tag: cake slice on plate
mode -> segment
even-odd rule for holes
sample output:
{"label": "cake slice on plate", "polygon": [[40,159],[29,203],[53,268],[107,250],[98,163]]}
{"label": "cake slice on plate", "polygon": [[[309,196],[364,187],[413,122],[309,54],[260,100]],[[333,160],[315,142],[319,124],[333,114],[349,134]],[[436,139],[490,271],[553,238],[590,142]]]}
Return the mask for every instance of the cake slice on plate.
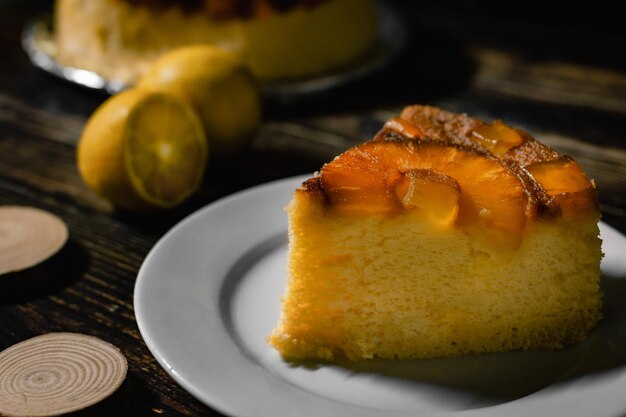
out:
{"label": "cake slice on plate", "polygon": [[599,288],[601,245],[597,223],[600,217],[596,188],[575,161],[498,120],[490,123],[426,106],[411,106],[389,122],[373,140],[350,149],[322,167],[318,174],[301,184],[287,208],[289,223],[288,285],[279,322],[268,340],[287,359],[318,359],[421,358],[522,349],[555,349],[584,340],[600,318],[601,296]]}

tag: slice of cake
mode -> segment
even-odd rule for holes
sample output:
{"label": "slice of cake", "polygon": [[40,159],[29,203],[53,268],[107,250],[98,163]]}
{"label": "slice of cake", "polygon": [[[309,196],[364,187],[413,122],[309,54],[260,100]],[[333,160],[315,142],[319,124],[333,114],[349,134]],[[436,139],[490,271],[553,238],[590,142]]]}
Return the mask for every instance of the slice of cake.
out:
{"label": "slice of cake", "polygon": [[288,285],[277,327],[270,336],[270,342],[285,358],[314,359],[422,358],[521,349],[553,349],[583,341],[600,318],[601,298],[599,287],[601,248],[597,223],[600,215],[595,187],[575,161],[536,141],[526,133],[498,121],[487,123],[427,106],[406,107],[401,116],[389,121],[375,139],[344,152],[296,190],[287,210],[289,221]]}
{"label": "slice of cake", "polygon": [[377,17],[373,0],[111,0],[57,0],[55,12],[57,59],[61,64],[95,71],[109,79],[133,84],[158,56],[171,49],[191,44],[211,44],[237,54],[261,82],[297,78],[306,78],[332,71],[359,59],[373,48],[377,34]]}

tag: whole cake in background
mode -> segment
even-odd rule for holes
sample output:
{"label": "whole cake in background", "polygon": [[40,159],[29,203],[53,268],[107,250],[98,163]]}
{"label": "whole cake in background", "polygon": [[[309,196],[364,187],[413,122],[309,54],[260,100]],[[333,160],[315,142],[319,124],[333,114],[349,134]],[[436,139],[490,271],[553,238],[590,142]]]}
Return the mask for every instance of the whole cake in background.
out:
{"label": "whole cake in background", "polygon": [[377,18],[374,0],[123,0],[57,0],[55,14],[57,58],[61,64],[95,71],[106,78],[132,84],[150,65],[153,60],[164,52],[187,44],[208,43],[235,53],[247,64],[255,76],[263,82],[290,79],[300,79],[330,72],[361,58],[372,48],[377,34]]}
{"label": "whole cake in background", "polygon": [[424,358],[521,349],[555,349],[585,340],[601,316],[600,261],[602,257],[598,226],[600,216],[596,188],[575,161],[500,121],[486,123],[463,114],[455,114],[427,106],[411,106],[389,121],[375,139],[348,150],[330,162],[297,189],[287,209],[289,220],[288,284],[278,325],[270,336],[270,342],[285,358],[314,359]]}

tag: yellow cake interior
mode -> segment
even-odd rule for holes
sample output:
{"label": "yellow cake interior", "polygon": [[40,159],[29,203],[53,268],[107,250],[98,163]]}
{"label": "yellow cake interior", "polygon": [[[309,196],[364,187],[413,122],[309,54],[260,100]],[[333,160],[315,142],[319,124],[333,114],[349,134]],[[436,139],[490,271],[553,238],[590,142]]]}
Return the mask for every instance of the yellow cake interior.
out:
{"label": "yellow cake interior", "polygon": [[[521,210],[511,206],[525,217],[524,223],[510,228],[507,223],[480,219],[463,220],[462,211],[473,210],[488,217],[484,210],[468,207],[481,196],[462,197],[469,184],[459,177],[460,196],[452,220],[434,221],[426,208],[383,206],[396,198],[377,194],[375,177],[362,194],[354,194],[365,180],[353,180],[351,171],[341,170],[339,195],[328,177],[339,163],[334,161],[296,191],[287,209],[289,220],[288,285],[279,322],[269,341],[285,358],[314,359],[422,358],[521,349],[555,349],[584,340],[600,318],[601,296],[599,285],[601,250],[597,224],[599,217],[594,186],[581,174],[579,181],[559,180],[564,189],[553,191],[553,179],[544,179],[541,170],[551,170],[549,178],[559,178],[558,172],[576,176],[579,171],[564,170],[560,155],[543,150],[516,159],[541,181],[527,174],[517,195],[527,197]],[[408,145],[407,126],[384,133],[392,144],[382,143],[381,148],[416,149],[421,152],[423,147],[457,147],[442,136],[436,144]],[[476,157],[488,157],[514,180],[519,171],[507,171],[504,153],[515,155],[513,147],[520,146],[536,149],[526,142],[503,147],[498,157],[476,148]],[[368,165],[362,155],[374,146],[370,143],[347,153],[357,156],[355,164]],[[438,162],[434,166],[458,177],[461,171],[445,168]],[[359,176],[383,173],[372,168]],[[584,192],[574,187],[573,183],[587,185]],[[470,156],[470,164],[474,150],[459,147]],[[426,201],[440,213],[443,206]],[[495,124],[480,131],[488,135]],[[398,144],[399,129],[405,134]],[[568,168],[575,162],[565,159]],[[491,233],[491,228],[506,233]],[[371,201],[385,201],[377,206]]]}
{"label": "yellow cake interior", "polygon": [[353,359],[380,357],[431,357],[474,352],[492,352],[523,348],[555,348],[583,340],[596,322],[601,299],[598,292],[600,246],[595,218],[574,229],[566,222],[540,222],[527,232],[520,248],[513,253],[504,255],[475,249],[467,235],[458,230],[433,227],[417,221],[409,214],[392,217],[374,216],[358,219],[348,216],[324,216],[322,207],[305,197],[297,195],[288,208],[290,219],[289,294],[284,301],[283,318],[271,340],[284,356],[299,358],[314,357],[328,359],[343,355]]}

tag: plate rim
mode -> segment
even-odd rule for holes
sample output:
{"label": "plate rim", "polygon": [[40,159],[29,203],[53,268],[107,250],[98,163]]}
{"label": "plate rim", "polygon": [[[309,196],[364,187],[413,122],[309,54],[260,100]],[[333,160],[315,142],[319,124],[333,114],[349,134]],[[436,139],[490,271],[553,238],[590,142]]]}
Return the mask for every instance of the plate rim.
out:
{"label": "plate rim", "polygon": [[[150,265],[153,257],[157,256],[163,245],[180,230],[221,207],[222,208],[237,202],[241,199],[261,193],[265,194],[268,190],[290,187],[290,193],[304,180],[311,176],[305,175],[277,180],[246,189],[217,200],[200,209],[181,220],[157,241],[144,260],[138,273],[133,298],[136,319],[139,330],[149,350],[158,362],[174,380],[193,396],[208,406],[223,413],[239,417],[246,417],[253,414],[241,414],[237,406],[220,397],[204,391],[202,387],[196,386],[183,375],[177,372],[172,365],[177,359],[172,360],[172,353],[162,350],[156,335],[157,331],[152,328],[153,324],[146,320],[142,298],[142,289],[149,279],[146,265]],[[415,415],[401,411],[384,411],[343,403],[303,390],[299,387],[291,385],[268,369],[263,368],[264,377],[280,385],[289,392],[300,391],[299,400],[305,399],[313,404],[328,406],[328,411],[341,411],[341,415],[377,416],[382,415],[404,416]],[[515,404],[526,402],[530,395],[516,400],[484,408],[456,411],[455,414],[466,416],[473,416],[484,415],[490,408],[494,413],[503,412],[511,408],[518,411]],[[601,229],[617,234],[624,240],[624,235],[610,225],[600,221]],[[244,359],[258,368],[260,364],[255,358],[251,358],[246,355]],[[244,355],[237,342],[226,329],[230,341],[237,345],[239,355]],[[250,243],[246,248],[259,244],[259,240]],[[626,380],[626,374],[620,374],[620,380]],[[220,288],[222,288],[225,277],[221,277]],[[450,415],[451,412],[436,413],[442,415]],[[223,321],[221,311],[218,318]],[[228,265],[228,269],[233,265]]]}

